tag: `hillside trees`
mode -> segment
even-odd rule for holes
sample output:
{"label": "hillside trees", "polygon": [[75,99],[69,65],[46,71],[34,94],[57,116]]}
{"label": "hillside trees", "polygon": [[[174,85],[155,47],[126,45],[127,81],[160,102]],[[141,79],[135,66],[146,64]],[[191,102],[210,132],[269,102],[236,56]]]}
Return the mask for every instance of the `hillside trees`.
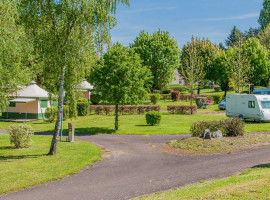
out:
{"label": "hillside trees", "polygon": [[127,47],[122,46],[119,42],[111,47],[101,60],[93,68],[90,74],[90,81],[96,88],[96,92],[102,96],[102,99],[110,103],[111,104],[115,105],[115,130],[118,130],[119,127],[118,122],[118,111],[119,105],[131,104],[132,105],[142,103],[147,96],[149,91],[150,85],[146,85],[151,82],[149,81],[152,79],[150,70],[146,66],[142,66],[141,62],[142,62],[138,54],[135,53],[134,49]]}
{"label": "hillside trees", "polygon": [[56,154],[57,140],[60,128],[60,120],[63,110],[64,89],[68,92],[73,90],[75,85],[79,83],[89,69],[91,61],[94,57],[95,52],[93,39],[95,31],[100,27],[107,28],[111,28],[114,23],[114,18],[112,15],[116,9],[116,4],[121,3],[129,4],[128,0],[106,0],[102,1],[90,0],[62,0],[58,1],[52,0],[45,1],[41,0],[20,0],[20,14],[21,20],[29,34],[33,38],[33,42],[36,54],[39,55],[39,60],[42,64],[45,79],[50,82],[53,87],[58,93],[58,113],[51,145],[49,155]]}
{"label": "hillside trees", "polygon": [[131,46],[135,51],[135,52],[139,54],[143,62],[143,66],[147,66],[151,71],[153,77],[152,81],[152,85],[151,89],[152,91],[156,89],[158,90],[166,86],[171,83],[174,77],[174,70],[178,68],[179,64],[179,60],[180,52],[179,48],[175,40],[170,36],[169,32],[159,30],[152,34],[142,31]]}

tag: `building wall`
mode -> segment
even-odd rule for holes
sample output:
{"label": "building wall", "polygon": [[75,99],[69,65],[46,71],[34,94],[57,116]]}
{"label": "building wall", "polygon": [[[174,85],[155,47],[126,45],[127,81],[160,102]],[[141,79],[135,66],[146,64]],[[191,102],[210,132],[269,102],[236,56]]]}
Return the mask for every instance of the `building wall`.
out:
{"label": "building wall", "polygon": [[83,93],[83,97],[88,99],[89,101],[90,97],[90,92],[88,91],[84,91]]}
{"label": "building wall", "polygon": [[33,113],[38,114],[38,110],[39,102],[37,99],[36,101],[28,103],[16,103],[16,107],[8,107],[6,111],[8,112],[25,113]]}

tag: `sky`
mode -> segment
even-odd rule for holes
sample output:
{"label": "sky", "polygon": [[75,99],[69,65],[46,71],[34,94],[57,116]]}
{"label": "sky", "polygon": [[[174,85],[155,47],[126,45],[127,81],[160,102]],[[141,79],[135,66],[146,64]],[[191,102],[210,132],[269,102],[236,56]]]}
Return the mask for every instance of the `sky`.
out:
{"label": "sky", "polygon": [[243,32],[248,30],[250,27],[255,28],[259,27],[258,20],[262,6],[263,0],[130,0],[130,7],[124,6],[119,6],[116,13],[117,25],[111,32],[113,43],[119,42],[126,46],[132,43],[142,30],[152,33],[160,29],[164,31],[168,31],[173,38],[177,41],[179,47],[182,48],[184,44],[191,40],[191,36],[210,39],[214,43],[219,44],[220,42],[224,42],[230,33],[234,25]]}

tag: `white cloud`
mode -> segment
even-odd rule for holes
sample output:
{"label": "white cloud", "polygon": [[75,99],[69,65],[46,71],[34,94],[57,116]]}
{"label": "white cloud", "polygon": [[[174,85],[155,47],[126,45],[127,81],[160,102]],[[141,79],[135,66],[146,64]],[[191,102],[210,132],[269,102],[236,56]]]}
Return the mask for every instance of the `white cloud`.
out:
{"label": "white cloud", "polygon": [[252,13],[248,14],[236,16],[224,17],[209,18],[202,20],[205,21],[222,21],[235,20],[239,20],[251,18],[258,17],[259,15],[259,13]]}
{"label": "white cloud", "polygon": [[159,7],[144,8],[130,10],[126,11],[130,13],[147,12],[155,11],[162,10],[160,11],[165,10],[173,10],[177,8],[176,6],[170,6],[166,7],[158,6]]}

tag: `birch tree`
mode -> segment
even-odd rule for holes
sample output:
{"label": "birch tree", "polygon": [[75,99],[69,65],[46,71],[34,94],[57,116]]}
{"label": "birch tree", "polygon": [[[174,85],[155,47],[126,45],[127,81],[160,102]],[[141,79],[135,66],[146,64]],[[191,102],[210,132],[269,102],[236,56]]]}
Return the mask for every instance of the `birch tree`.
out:
{"label": "birch tree", "polygon": [[72,91],[75,85],[79,83],[85,75],[85,72],[89,71],[90,65],[95,54],[94,37],[95,30],[100,30],[100,26],[106,30],[110,30],[115,23],[114,15],[118,3],[129,4],[129,0],[46,0],[20,0],[20,11],[21,21],[28,31],[28,34],[32,36],[34,41],[35,53],[39,55],[39,60],[42,65],[44,73],[44,79],[51,83],[57,88],[58,96],[58,111],[56,123],[50,150],[48,154],[52,155],[56,154],[57,146],[57,142],[59,134],[61,117],[63,109],[64,90],[68,91]]}

